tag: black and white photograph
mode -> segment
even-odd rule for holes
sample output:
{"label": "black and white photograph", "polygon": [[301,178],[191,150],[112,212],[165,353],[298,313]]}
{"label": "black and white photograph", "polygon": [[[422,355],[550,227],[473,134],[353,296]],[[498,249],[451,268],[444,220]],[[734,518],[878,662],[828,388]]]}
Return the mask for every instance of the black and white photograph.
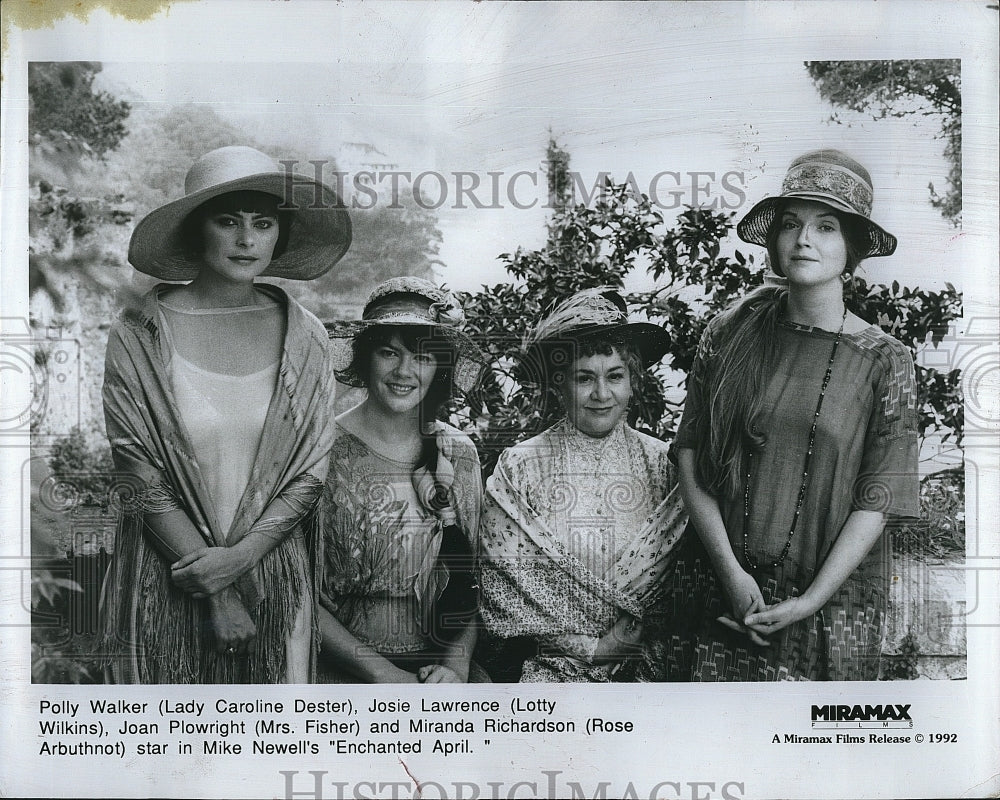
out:
{"label": "black and white photograph", "polygon": [[2,274],[2,673],[4,718],[0,794],[25,797],[776,798],[995,796],[999,789],[997,443],[1000,342],[998,195],[998,6],[985,2],[436,3],[197,0],[136,7],[14,3],[4,11]]}

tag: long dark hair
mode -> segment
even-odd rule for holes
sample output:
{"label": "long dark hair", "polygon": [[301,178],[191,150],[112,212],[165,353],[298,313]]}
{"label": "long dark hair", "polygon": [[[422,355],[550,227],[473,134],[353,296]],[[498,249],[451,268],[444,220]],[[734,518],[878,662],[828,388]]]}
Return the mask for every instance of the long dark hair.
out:
{"label": "long dark hair", "polygon": [[[435,357],[437,365],[434,377],[419,407],[419,422],[421,434],[421,450],[416,469],[425,468],[434,479],[435,491],[430,503],[432,511],[437,512],[453,504],[449,489],[440,482],[436,473],[439,456],[438,444],[434,429],[441,407],[454,395],[453,378],[457,355],[454,343],[433,326],[407,325],[373,325],[360,333],[354,340],[351,370],[367,383],[370,371],[371,355],[378,347],[389,345],[395,337],[410,353],[428,353]],[[443,524],[438,563],[448,569],[450,580],[435,603],[430,615],[428,633],[433,643],[445,647],[456,638],[475,617],[478,607],[475,557],[467,535],[458,524]]]}
{"label": "long dark hair", "polygon": [[[695,463],[698,482],[713,495],[734,498],[739,495],[747,451],[758,449],[764,445],[767,436],[758,427],[762,411],[764,394],[777,347],[776,327],[787,299],[787,288],[766,286],[757,289],[723,311],[713,323],[713,354],[704,365],[705,373],[703,409],[695,421],[696,438]],[[867,230],[854,217],[837,212],[847,251],[845,272],[852,276],[869,245]],[[767,245],[771,265],[776,273],[781,274],[776,245],[784,207],[779,205],[768,232]]]}

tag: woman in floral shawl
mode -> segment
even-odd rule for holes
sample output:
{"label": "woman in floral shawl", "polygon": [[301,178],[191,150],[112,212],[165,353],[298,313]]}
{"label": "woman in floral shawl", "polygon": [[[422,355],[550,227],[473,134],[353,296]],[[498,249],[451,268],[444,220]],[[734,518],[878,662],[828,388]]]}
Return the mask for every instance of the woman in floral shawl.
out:
{"label": "woman in floral shawl", "polygon": [[261,274],[307,280],[328,271],[348,249],[351,236],[350,220],[337,195],[325,185],[283,172],[269,156],[247,147],[225,147],[206,154],[188,171],[184,197],[155,210],[138,224],[130,243],[129,260],[139,271],[184,285],[158,285],[138,308],[126,310],[109,335],[103,400],[115,467],[134,481],[135,490],[120,518],[113,561],[104,585],[101,646],[113,681],[145,683],[237,683],[308,682],[312,669],[313,566],[311,513],[320,492],[333,439],[328,339],[320,322],[277,287],[254,283]]}
{"label": "woman in floral shawl", "polygon": [[339,380],[368,390],[366,400],[337,418],[338,437],[330,459],[330,473],[321,506],[324,559],[319,618],[322,635],[321,680],[332,682],[462,682],[482,679],[470,659],[476,639],[474,563],[482,491],[478,453],[468,436],[435,418],[442,404],[452,397],[455,389],[469,390],[478,377],[482,356],[475,344],[457,329],[465,317],[451,295],[423,279],[405,277],[388,280],[372,291],[361,321],[335,333],[333,340]]}
{"label": "woman in floral shawl", "polygon": [[581,292],[560,304],[529,336],[524,364],[547,389],[555,391],[566,417],[545,432],[506,451],[488,482],[481,531],[481,614],[488,631],[499,639],[528,645],[520,681],[599,682],[614,680],[658,680],[664,659],[655,645],[660,624],[655,608],[673,560],[672,552],[686,523],[665,444],[628,426],[625,415],[641,372],[664,356],[670,339],[663,329],[649,323],[628,323],[625,302],[615,290],[599,289]]}

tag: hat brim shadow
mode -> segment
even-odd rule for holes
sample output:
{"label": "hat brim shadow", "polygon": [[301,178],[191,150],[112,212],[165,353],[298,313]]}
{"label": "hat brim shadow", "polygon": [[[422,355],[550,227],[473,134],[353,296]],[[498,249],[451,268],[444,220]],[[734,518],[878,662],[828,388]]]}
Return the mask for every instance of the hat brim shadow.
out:
{"label": "hat brim shadow", "polygon": [[648,369],[658,363],[669,351],[671,340],[669,333],[662,327],[650,322],[632,322],[614,326],[600,325],[583,326],[561,334],[558,338],[546,339],[523,348],[516,375],[519,382],[543,386],[547,384],[555,372],[562,370],[574,360],[573,349],[595,338],[620,337],[629,342],[637,351],[644,369]]}
{"label": "hat brim shadow", "polygon": [[187,248],[181,234],[183,220],[204,203],[220,195],[237,191],[256,191],[272,195],[280,201],[279,209],[293,212],[287,247],[280,257],[274,259],[262,276],[302,280],[309,280],[325,274],[341,259],[350,247],[352,236],[351,220],[343,201],[332,188],[303,176],[269,172],[244,177],[212,186],[166,204],[152,211],[137,224],[130,241],[128,260],[139,271],[165,281],[187,281],[196,277],[201,263]]}
{"label": "hat brim shadow", "polygon": [[837,197],[815,192],[792,192],[779,196],[766,198],[755,204],[737,225],[737,233],[740,239],[746,242],[766,247],[768,233],[779,210],[789,199],[803,199],[822,203],[841,213],[852,217],[862,224],[868,233],[869,247],[861,258],[888,256],[893,254],[897,246],[897,239],[867,217],[859,214]]}
{"label": "hat brim shadow", "polygon": [[453,382],[457,390],[467,394],[477,385],[489,361],[480,347],[466,334],[450,326],[437,324],[417,315],[400,315],[392,320],[353,321],[337,323],[324,323],[330,338],[331,362],[338,382],[357,388],[367,388],[367,383],[353,368],[355,338],[364,331],[376,326],[391,327],[413,326],[433,328],[436,335],[450,342],[456,353],[456,362],[453,366]]}

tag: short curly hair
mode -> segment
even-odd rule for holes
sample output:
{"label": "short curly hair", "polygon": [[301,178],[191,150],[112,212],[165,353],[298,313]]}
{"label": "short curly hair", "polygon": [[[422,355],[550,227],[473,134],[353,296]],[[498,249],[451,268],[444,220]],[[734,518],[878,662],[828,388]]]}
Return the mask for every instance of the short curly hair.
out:
{"label": "short curly hair", "polygon": [[568,372],[579,359],[598,355],[609,356],[618,354],[628,368],[632,395],[637,397],[641,390],[641,379],[644,369],[640,354],[627,330],[603,332],[577,339],[568,339],[548,343],[545,348],[543,386],[559,393]]}

